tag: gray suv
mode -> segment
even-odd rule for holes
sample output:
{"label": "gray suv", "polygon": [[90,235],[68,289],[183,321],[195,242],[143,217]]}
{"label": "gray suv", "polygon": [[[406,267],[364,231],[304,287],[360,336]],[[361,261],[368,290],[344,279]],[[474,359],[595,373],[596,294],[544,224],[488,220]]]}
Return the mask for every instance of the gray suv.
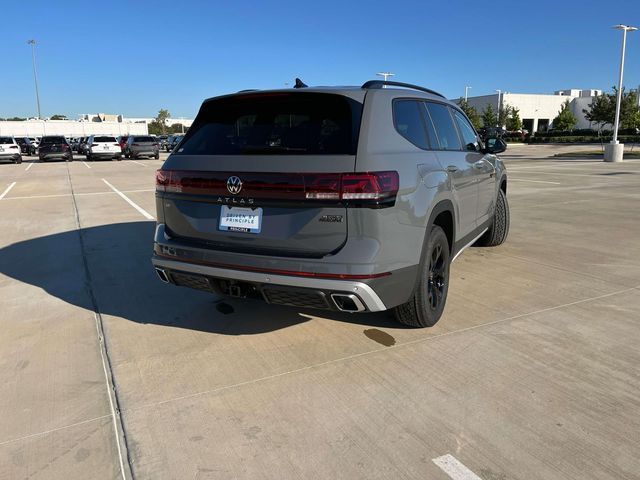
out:
{"label": "gray suv", "polygon": [[506,170],[496,154],[505,150],[506,144],[496,137],[483,142],[459,107],[432,90],[399,82],[370,81],[359,87],[310,87],[268,91],[246,91],[205,100],[189,132],[156,174],[157,223],[152,262],[161,281],[234,297],[259,298],[273,304],[356,312],[393,310],[398,321],[416,327],[434,326],[443,312],[448,289],[450,263],[469,245],[495,246],[505,241],[509,226]]}
{"label": "gray suv", "polygon": [[126,158],[135,159],[144,156],[154,157],[155,159],[159,159],[159,141],[154,137],[148,135],[146,136],[129,136],[123,148],[123,151]]}

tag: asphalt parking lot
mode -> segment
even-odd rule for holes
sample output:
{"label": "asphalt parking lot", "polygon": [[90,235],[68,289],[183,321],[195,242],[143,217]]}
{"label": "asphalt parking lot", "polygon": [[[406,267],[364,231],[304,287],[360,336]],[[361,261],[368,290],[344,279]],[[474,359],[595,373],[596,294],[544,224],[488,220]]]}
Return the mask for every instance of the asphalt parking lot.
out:
{"label": "asphalt parking lot", "polygon": [[165,159],[113,162],[40,163],[28,156],[21,165],[0,165],[0,479],[116,479],[336,478],[347,479],[640,479],[640,160],[611,165],[588,159],[550,159],[553,146],[516,146],[503,155],[509,169],[510,235],[505,245],[495,248],[470,248],[453,263],[447,308],[441,321],[431,329],[404,329],[386,313],[354,315],[307,311],[218,298],[205,293],[164,285],[156,278],[150,262],[155,211],[154,172]]}

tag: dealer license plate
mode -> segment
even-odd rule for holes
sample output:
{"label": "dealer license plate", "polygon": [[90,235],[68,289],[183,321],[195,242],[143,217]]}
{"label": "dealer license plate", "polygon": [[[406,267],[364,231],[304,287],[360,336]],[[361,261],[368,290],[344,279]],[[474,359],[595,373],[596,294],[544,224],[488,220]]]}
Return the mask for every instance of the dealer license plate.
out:
{"label": "dealer license plate", "polygon": [[262,208],[231,207],[224,205],[221,208],[221,213],[219,226],[220,230],[227,231],[236,232],[251,233],[255,234],[260,233],[262,221]]}

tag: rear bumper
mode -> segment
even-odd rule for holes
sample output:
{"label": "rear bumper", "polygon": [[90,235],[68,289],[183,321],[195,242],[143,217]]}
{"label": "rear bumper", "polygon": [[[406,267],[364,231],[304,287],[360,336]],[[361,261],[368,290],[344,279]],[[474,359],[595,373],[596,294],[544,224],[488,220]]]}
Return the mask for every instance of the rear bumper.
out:
{"label": "rear bumper", "polygon": [[310,308],[320,308],[339,310],[334,298],[341,295],[353,295],[356,299],[356,305],[361,304],[363,308],[353,311],[382,311],[388,308],[371,286],[364,282],[354,281],[322,279],[280,275],[229,269],[191,263],[154,256],[151,261],[156,269],[162,271],[169,282],[178,285],[228,294],[220,285],[220,281],[227,282],[231,281],[230,285],[237,285],[238,293],[249,287],[260,293],[268,303],[280,304]]}
{"label": "rear bumper", "polygon": [[2,153],[4,154],[0,154],[0,162],[9,161],[14,162],[18,160],[20,158],[21,154],[17,153],[11,154]]}
{"label": "rear bumper", "polygon": [[64,159],[65,160],[70,159],[72,155],[70,152],[50,152],[46,153],[39,153],[39,156],[40,160],[60,159]]}
{"label": "rear bumper", "polygon": [[91,158],[99,159],[101,158],[110,159],[117,158],[121,158],[123,153],[119,152],[93,152],[91,153],[90,154]]}

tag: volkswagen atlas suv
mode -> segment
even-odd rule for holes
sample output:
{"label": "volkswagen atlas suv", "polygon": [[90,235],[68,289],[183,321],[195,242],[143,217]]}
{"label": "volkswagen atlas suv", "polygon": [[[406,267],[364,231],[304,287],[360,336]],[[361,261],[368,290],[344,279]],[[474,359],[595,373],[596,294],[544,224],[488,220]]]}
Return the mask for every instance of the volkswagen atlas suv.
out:
{"label": "volkswagen atlas suv", "polygon": [[398,321],[416,327],[433,326],[442,315],[448,291],[450,263],[470,244],[494,246],[506,241],[509,225],[506,169],[496,154],[505,150],[506,144],[496,137],[482,141],[461,109],[438,93],[423,87],[387,81],[370,81],[359,87],[311,87],[266,91],[245,91],[206,100],[187,134],[156,174],[157,221],[152,262],[161,281],[233,297],[262,298],[266,303],[354,312],[393,310]]}
{"label": "volkswagen atlas suv", "polygon": [[13,137],[4,136],[0,136],[0,161],[4,161],[6,160],[17,164],[22,163],[22,158],[20,146],[18,145]]}
{"label": "volkswagen atlas suv", "polygon": [[38,149],[39,161],[44,162],[50,160],[57,160],[73,161],[73,154],[69,145],[65,137],[63,136],[43,136],[39,144]]}

